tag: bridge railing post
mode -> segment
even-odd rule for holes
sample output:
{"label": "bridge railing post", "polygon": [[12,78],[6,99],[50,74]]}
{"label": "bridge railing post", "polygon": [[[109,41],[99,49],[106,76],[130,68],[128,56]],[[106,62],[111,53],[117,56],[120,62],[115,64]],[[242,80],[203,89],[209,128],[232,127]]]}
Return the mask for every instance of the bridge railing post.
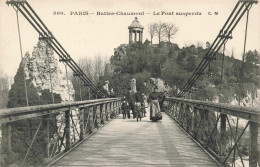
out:
{"label": "bridge railing post", "polygon": [[174,115],[174,102],[169,102],[168,100],[167,104],[168,104],[167,110],[169,114],[173,117],[174,117],[173,113]]}
{"label": "bridge railing post", "polygon": [[104,110],[105,104],[101,104],[100,107],[100,114],[101,120],[101,124],[104,124],[105,123],[104,116]]}
{"label": "bridge railing post", "polygon": [[173,107],[173,103],[168,101],[167,102],[167,110],[166,108],[167,113],[168,113],[172,116],[173,116],[172,113],[173,115],[172,111],[173,113],[172,105]]}
{"label": "bridge railing post", "polygon": [[180,124],[180,120],[182,111],[182,103],[178,103],[177,113],[177,117],[176,118],[177,122],[179,122]]}
{"label": "bridge railing post", "polygon": [[175,109],[176,103],[174,102],[168,102],[169,106],[169,111],[172,117],[174,118],[175,116]]}
{"label": "bridge railing post", "polygon": [[181,105],[181,115],[180,119],[181,125],[182,125],[185,130],[186,128],[186,121],[185,123],[186,119],[185,117],[186,113],[186,105],[187,104],[183,103]]}
{"label": "bridge railing post", "polygon": [[111,107],[110,114],[111,120],[113,118],[114,114],[114,104],[115,103],[111,102]]}
{"label": "bridge railing post", "polygon": [[96,113],[95,111],[96,115],[96,127],[99,128],[101,123],[100,114],[100,105],[96,105],[95,109],[96,107]]}
{"label": "bridge railing post", "polygon": [[199,117],[199,121],[198,128],[197,127],[195,138],[198,138],[196,139],[201,140],[203,137],[203,133],[204,119],[204,110],[200,108],[198,108],[199,114],[198,113]]}
{"label": "bridge railing post", "polygon": [[108,107],[109,103],[105,103],[104,113],[105,115],[105,121],[108,121]]}
{"label": "bridge railing post", "polygon": [[226,137],[227,134],[226,129],[226,122],[227,116],[226,114],[222,114],[221,112],[220,119],[220,150],[219,155],[220,153],[220,161],[223,162],[224,162],[226,155],[226,147],[227,143],[226,139],[227,135]]}
{"label": "bridge railing post", "polygon": [[108,121],[108,103],[104,104],[104,111],[105,121]]}
{"label": "bridge railing post", "polygon": [[7,166],[8,164],[9,157],[11,156],[12,152],[11,137],[12,139],[12,128],[11,123],[5,123],[7,124],[2,124],[1,127],[2,136],[1,147],[1,151],[0,149],[1,153],[0,157],[1,163],[0,161],[2,167],[3,166]]}
{"label": "bridge railing post", "polygon": [[203,135],[204,137],[203,140],[205,146],[207,142],[210,135],[210,131],[211,133],[210,128],[210,124],[209,115],[209,111],[208,109],[204,109],[204,119],[203,123],[204,121],[203,128]]}
{"label": "bridge railing post", "polygon": [[111,118],[111,107],[112,103],[110,101],[108,104],[107,110],[108,116],[108,120],[112,119]]}
{"label": "bridge railing post", "polygon": [[121,110],[121,106],[120,108],[121,105],[121,102],[119,100],[118,103],[118,114],[122,114]]}
{"label": "bridge railing post", "polygon": [[118,109],[118,102],[115,102],[115,115],[118,115],[119,114]]}
{"label": "bridge railing post", "polygon": [[118,102],[115,102],[115,115],[116,117],[119,113],[118,112]]}
{"label": "bridge railing post", "polygon": [[186,119],[187,126],[187,130],[190,134],[192,132],[193,120],[193,114],[191,105],[187,105],[187,115],[186,113],[187,117],[187,121]]}
{"label": "bridge railing post", "polygon": [[194,122],[195,116],[194,111],[194,107],[192,107],[194,106],[190,107],[190,113],[191,111],[190,116],[191,119],[190,124],[190,133],[193,134],[194,130]]}
{"label": "bridge railing post", "polygon": [[252,167],[257,167],[257,163],[259,163],[259,159],[258,144],[258,128],[259,128],[257,123],[251,121],[249,122],[250,130],[250,140],[249,157],[249,166]]}
{"label": "bridge railing post", "polygon": [[185,120],[186,121],[185,115],[186,117],[186,104],[182,103],[181,104],[181,114],[180,112],[181,115],[180,120],[179,120],[183,128],[185,128],[186,124]]}
{"label": "bridge railing post", "polygon": [[192,125],[191,127],[192,123],[191,113],[191,109],[190,105],[186,105],[186,107],[185,112],[186,110],[185,115],[186,129],[186,130],[189,134],[191,129]]}
{"label": "bridge railing post", "polygon": [[112,118],[116,117],[115,116],[115,102],[112,102]]}
{"label": "bridge railing post", "polygon": [[46,158],[48,159],[50,156],[49,146],[50,142],[50,118],[49,117],[51,116],[47,115],[42,118],[46,120]]}
{"label": "bridge railing post", "polygon": [[165,103],[167,103],[166,110],[166,112],[170,114],[172,117],[172,107],[173,103],[168,101]]}
{"label": "bridge railing post", "polygon": [[121,107],[121,101],[119,101],[118,104],[118,109],[120,114],[122,114]]}
{"label": "bridge railing post", "polygon": [[91,106],[88,111],[89,117],[89,133],[91,134],[93,132],[95,120],[94,119],[94,108],[95,107]]}
{"label": "bridge railing post", "polygon": [[209,121],[208,119],[209,111],[207,109],[201,108],[200,111],[200,124],[198,130],[199,139],[200,139],[203,144],[206,144],[206,142],[209,136],[209,129],[208,124],[209,126],[208,121]]}
{"label": "bridge railing post", "polygon": [[65,125],[66,129],[65,127],[66,135],[65,139],[66,137],[66,146],[65,151],[69,151],[71,146],[70,131],[70,112],[72,111],[68,110],[66,111],[65,112]]}
{"label": "bridge railing post", "polygon": [[80,109],[79,108],[80,121],[79,119],[80,125],[80,140],[83,140],[85,135],[85,113],[84,108]]}
{"label": "bridge railing post", "polygon": [[199,120],[199,116],[198,109],[195,105],[193,109],[193,131],[192,132],[194,136],[196,135],[198,127]]}
{"label": "bridge railing post", "polygon": [[178,108],[178,104],[179,103],[175,102],[173,110],[173,115],[175,120],[177,118]]}

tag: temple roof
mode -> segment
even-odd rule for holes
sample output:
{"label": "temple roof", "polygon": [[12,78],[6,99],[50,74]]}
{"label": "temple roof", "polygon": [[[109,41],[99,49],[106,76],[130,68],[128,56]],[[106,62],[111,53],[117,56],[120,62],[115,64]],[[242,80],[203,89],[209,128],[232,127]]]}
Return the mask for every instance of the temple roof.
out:
{"label": "temple roof", "polygon": [[135,17],[135,19],[129,27],[128,25],[129,30],[131,28],[139,28],[143,29],[144,27],[139,23],[141,22],[139,22],[137,17]]}

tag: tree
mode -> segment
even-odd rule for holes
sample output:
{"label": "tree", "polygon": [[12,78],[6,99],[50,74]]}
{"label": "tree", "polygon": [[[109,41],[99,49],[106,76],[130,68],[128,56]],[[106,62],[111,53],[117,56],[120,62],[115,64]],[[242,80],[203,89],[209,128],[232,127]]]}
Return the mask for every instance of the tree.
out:
{"label": "tree", "polygon": [[165,23],[163,23],[160,21],[159,23],[155,23],[155,28],[156,26],[155,31],[155,33],[158,38],[159,43],[159,45],[164,35],[164,31]]}
{"label": "tree", "polygon": [[1,68],[0,70],[0,108],[6,108],[7,103],[8,99],[9,87],[9,78]]}
{"label": "tree", "polygon": [[[16,131],[12,130],[12,135],[11,133],[12,139],[11,143],[12,147],[12,151],[16,154],[10,154],[8,158],[7,157],[8,161],[6,165],[7,167],[13,163],[20,164],[23,160],[23,158],[27,151],[26,147],[20,147],[24,145],[24,141],[31,142],[33,137],[33,133],[39,124],[41,120],[41,116],[39,117],[35,117],[28,119],[24,119],[12,122],[12,128],[16,128]],[[27,106],[25,93],[24,80],[24,76],[23,63],[21,62],[16,74],[14,78],[14,82],[9,93],[8,102],[7,108],[22,107]],[[32,83],[32,79],[26,79],[28,98],[29,106],[48,104],[52,103],[52,96],[50,90],[44,90],[38,91]],[[46,141],[44,138],[46,132],[41,129],[38,133],[38,136],[32,146],[35,149],[34,154],[39,158],[32,158],[32,155],[28,154],[27,162],[28,161],[36,166],[40,166],[40,162],[39,160],[44,158],[44,154],[42,154],[46,149]],[[49,118],[50,118],[50,124],[52,125],[50,129],[49,135],[52,136],[54,135],[56,126],[56,114],[51,114]],[[60,103],[61,99],[60,95],[54,93],[55,101],[56,103]],[[21,135],[23,139],[21,140],[17,135],[17,134]],[[45,123],[43,120],[43,124]]]}
{"label": "tree", "polygon": [[155,35],[157,26],[156,23],[152,23],[148,24],[148,31],[150,35],[151,41],[151,45],[152,47],[152,43],[154,35]]}
{"label": "tree", "polygon": [[95,57],[95,58],[93,62],[94,67],[93,70],[93,83],[96,84],[98,83],[100,77],[104,75],[104,64],[101,57],[100,56],[100,55],[96,56]]}
{"label": "tree", "polygon": [[178,29],[174,24],[168,23],[164,23],[163,26],[164,24],[163,31],[165,36],[167,37],[168,41],[168,42],[172,42],[170,40],[174,37],[178,30]]}
{"label": "tree", "polygon": [[79,65],[80,67],[90,80],[93,81],[93,62],[91,58],[85,57],[84,58],[80,58],[79,61]]}
{"label": "tree", "polygon": [[[27,105],[26,101],[26,97],[24,81],[24,76],[23,63],[21,62],[18,70],[14,78],[14,83],[11,88],[9,94],[7,107],[10,108],[19,107],[23,107]],[[30,80],[26,80],[27,90],[28,97],[28,101],[30,106],[35,105],[39,105],[40,103],[40,97],[37,93],[37,89],[31,84],[29,84],[30,82]]]}
{"label": "tree", "polygon": [[[107,74],[111,72],[111,67],[108,67],[104,59],[103,61],[100,55],[96,55],[94,59],[86,57],[82,58],[79,59],[79,63],[78,63],[80,67],[86,75],[91,81],[93,83],[97,86],[102,89],[102,86],[98,84],[103,84],[100,82],[100,78],[103,77],[105,72],[107,73]],[[73,76],[72,79],[72,83],[75,90],[75,100],[78,101],[83,100],[87,100],[91,98],[91,91],[89,87],[82,82],[80,80],[77,76]]]}

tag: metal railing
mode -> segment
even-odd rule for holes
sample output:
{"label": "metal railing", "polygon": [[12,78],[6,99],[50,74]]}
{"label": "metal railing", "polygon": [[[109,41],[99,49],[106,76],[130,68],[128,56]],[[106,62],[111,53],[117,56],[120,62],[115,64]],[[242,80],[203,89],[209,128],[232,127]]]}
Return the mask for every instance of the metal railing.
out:
{"label": "metal railing", "polygon": [[238,106],[234,106],[225,104],[177,98],[172,98],[168,97],[164,105],[166,113],[172,117],[176,123],[192,137],[207,153],[221,164],[231,166],[247,166],[254,167],[259,166],[259,151],[260,147],[259,142],[259,134],[260,108],[254,108]]}
{"label": "metal railing", "polygon": [[15,164],[19,166],[45,166],[53,163],[80,143],[100,127],[102,126],[111,119],[115,117],[120,111],[121,100],[117,98],[108,98],[104,99],[100,99],[66,103],[55,104],[25,107],[13,108],[0,110],[0,118],[2,138],[1,139],[1,161],[2,166],[8,166],[12,164]]}

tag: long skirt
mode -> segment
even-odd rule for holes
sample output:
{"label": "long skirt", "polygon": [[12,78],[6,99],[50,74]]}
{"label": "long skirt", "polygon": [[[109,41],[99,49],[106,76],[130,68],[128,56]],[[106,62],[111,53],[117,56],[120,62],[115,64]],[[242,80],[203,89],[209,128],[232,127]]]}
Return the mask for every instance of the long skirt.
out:
{"label": "long skirt", "polygon": [[162,118],[162,116],[160,112],[160,109],[158,100],[152,100],[150,104],[150,120],[154,121],[161,120]]}

